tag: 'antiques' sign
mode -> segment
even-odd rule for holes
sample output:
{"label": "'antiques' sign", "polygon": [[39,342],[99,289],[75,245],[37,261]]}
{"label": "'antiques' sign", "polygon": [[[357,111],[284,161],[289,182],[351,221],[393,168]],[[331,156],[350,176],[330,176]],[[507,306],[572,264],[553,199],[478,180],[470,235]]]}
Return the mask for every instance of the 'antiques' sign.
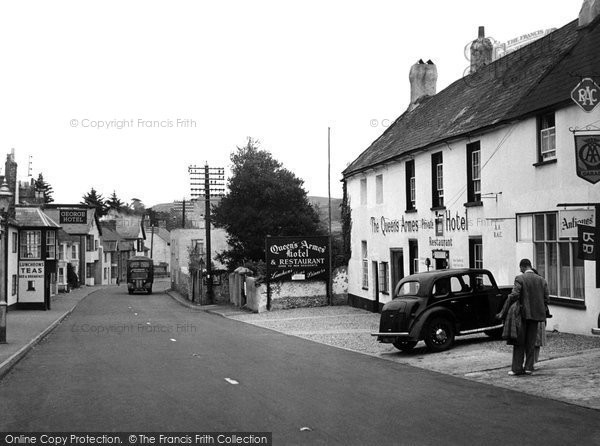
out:
{"label": "'antiques' sign", "polygon": [[575,135],[576,167],[577,175],[590,183],[594,184],[600,181],[600,134],[589,134],[585,135]]}
{"label": "'antiques' sign", "polygon": [[266,237],[266,252],[267,274],[269,281],[310,280],[318,279],[323,280],[328,280],[328,236],[301,237]]}
{"label": "'antiques' sign", "polygon": [[576,210],[563,210],[559,211],[559,238],[573,238],[578,237],[578,225],[595,226],[595,209],[590,209],[588,210],[582,209]]}
{"label": "'antiques' sign", "polygon": [[87,224],[87,211],[84,209],[59,209],[59,224]]}

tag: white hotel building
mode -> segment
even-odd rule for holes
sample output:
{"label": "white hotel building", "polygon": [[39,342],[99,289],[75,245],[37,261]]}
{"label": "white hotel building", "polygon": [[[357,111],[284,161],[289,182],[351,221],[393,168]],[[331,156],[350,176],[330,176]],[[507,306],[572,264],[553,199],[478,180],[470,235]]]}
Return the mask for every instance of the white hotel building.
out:
{"label": "white hotel building", "polygon": [[351,258],[349,264],[349,299],[352,305],[376,311],[392,298],[393,288],[399,279],[413,272],[444,268],[481,267],[491,270],[499,285],[512,285],[521,258],[531,258],[535,268],[548,280],[553,318],[548,320],[548,328],[571,333],[588,334],[600,324],[600,275],[595,261],[580,259],[578,255],[577,223],[598,227],[598,207],[600,203],[600,183],[592,183],[600,177],[600,162],[596,145],[587,151],[587,171],[579,177],[574,135],[600,135],[600,105],[588,113],[570,97],[572,92],[585,76],[600,84],[600,26],[598,17],[589,11],[582,11],[579,19],[516,51],[492,62],[492,44],[482,33],[472,46],[471,73],[436,94],[437,71],[434,63],[417,63],[410,69],[411,103],[408,109],[343,172],[351,215]]}

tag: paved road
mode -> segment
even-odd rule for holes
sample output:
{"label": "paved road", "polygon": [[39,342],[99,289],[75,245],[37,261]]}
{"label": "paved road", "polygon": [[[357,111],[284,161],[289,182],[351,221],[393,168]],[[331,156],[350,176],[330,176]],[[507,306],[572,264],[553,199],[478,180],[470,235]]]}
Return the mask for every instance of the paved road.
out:
{"label": "paved road", "polygon": [[600,445],[599,412],[407,366],[319,344],[214,315],[185,309],[162,293],[129,296],[123,286],[92,294],[82,301],[70,317],[6,376],[0,383],[0,431],[273,431],[274,444],[359,444],[363,445],[474,444],[573,444]]}

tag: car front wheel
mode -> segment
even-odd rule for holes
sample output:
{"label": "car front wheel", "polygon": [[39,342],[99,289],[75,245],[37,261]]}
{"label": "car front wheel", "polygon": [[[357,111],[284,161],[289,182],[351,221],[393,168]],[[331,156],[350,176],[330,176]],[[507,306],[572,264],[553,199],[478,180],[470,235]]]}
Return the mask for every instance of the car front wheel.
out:
{"label": "car front wheel", "polygon": [[393,344],[395,348],[404,352],[406,352],[410,351],[416,346],[417,342],[418,341],[400,340],[396,340]]}
{"label": "car front wheel", "polygon": [[450,348],[454,342],[455,335],[453,323],[448,319],[441,317],[432,318],[427,325],[424,339],[427,346],[432,352],[438,352],[446,350]]}

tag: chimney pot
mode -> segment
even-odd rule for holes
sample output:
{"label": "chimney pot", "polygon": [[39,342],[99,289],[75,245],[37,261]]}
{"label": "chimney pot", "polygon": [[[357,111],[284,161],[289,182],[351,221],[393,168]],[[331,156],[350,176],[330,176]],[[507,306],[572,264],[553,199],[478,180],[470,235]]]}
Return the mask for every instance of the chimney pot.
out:
{"label": "chimney pot", "polygon": [[409,111],[414,109],[419,104],[420,100],[426,97],[436,95],[437,71],[437,66],[430,60],[426,63],[421,59],[412,66],[409,73],[409,77],[411,88],[411,96],[410,100]]}
{"label": "chimney pot", "polygon": [[479,26],[478,33],[478,38],[471,43],[470,53],[471,57],[470,60],[471,64],[470,69],[471,74],[475,72],[484,66],[492,62],[493,45],[490,39],[485,37],[485,30],[483,26]]}
{"label": "chimney pot", "polygon": [[584,27],[588,25],[594,21],[600,14],[600,0],[584,0],[582,7],[579,14],[579,26]]}

